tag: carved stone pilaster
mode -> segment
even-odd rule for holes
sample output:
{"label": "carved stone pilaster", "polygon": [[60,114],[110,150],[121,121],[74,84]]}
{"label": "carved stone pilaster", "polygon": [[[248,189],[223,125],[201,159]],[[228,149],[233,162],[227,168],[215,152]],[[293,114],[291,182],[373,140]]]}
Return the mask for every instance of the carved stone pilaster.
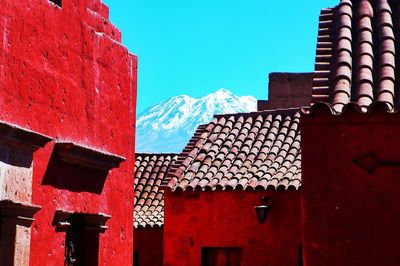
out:
{"label": "carved stone pilaster", "polygon": [[24,128],[4,122],[0,121],[0,235],[0,265],[9,266],[16,265],[29,266],[31,231],[31,225],[34,220],[33,215],[41,208],[31,204],[32,192],[33,154],[36,150],[43,146],[51,140],[51,138]]}
{"label": "carved stone pilaster", "polygon": [[9,266],[16,265],[29,266],[30,251],[31,225],[34,220],[33,215],[42,208],[39,206],[13,202],[8,200],[0,201],[0,218],[1,222],[0,231],[1,236],[0,239],[0,265]]}
{"label": "carved stone pilaster", "polygon": [[33,153],[39,148],[44,146],[47,142],[51,141],[51,138],[46,136],[21,127],[0,121],[0,200],[11,200],[17,202],[31,203],[32,187],[33,157]]}

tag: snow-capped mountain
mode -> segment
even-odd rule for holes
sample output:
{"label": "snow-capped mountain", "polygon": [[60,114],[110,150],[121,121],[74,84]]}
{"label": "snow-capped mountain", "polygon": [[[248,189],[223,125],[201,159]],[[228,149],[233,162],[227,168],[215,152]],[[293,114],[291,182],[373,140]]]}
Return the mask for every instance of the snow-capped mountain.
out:
{"label": "snow-capped mountain", "polygon": [[180,153],[194,133],[198,125],[208,123],[212,120],[214,114],[223,114],[256,111],[257,100],[251,96],[237,96],[228,90],[224,89],[219,89],[217,91],[199,99],[184,95],[173,97],[150,108],[145,111],[137,117],[136,140],[136,152],[151,152]]}

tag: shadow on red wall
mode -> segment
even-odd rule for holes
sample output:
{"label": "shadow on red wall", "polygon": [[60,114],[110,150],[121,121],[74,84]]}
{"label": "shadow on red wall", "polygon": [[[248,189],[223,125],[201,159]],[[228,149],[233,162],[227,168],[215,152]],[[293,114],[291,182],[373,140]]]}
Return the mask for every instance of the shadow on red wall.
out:
{"label": "shadow on red wall", "polygon": [[42,181],[42,185],[49,185],[55,188],[59,189],[63,189],[75,192],[88,192],[100,195],[103,190],[104,184],[107,178],[109,172],[104,170],[89,169],[77,165],[73,165],[62,161],[58,158],[57,152],[53,151],[47,168],[44,176]]}

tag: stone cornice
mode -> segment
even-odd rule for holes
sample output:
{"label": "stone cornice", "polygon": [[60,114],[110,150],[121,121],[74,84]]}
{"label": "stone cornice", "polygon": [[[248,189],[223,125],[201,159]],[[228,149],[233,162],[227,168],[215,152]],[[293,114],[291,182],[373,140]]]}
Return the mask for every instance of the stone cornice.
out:
{"label": "stone cornice", "polygon": [[0,202],[0,216],[3,218],[7,218],[16,219],[18,225],[19,224],[25,225],[29,227],[34,220],[34,218],[33,217],[35,213],[41,209],[41,206],[24,203],[16,202],[9,200],[3,200],[1,201]]}
{"label": "stone cornice", "polygon": [[47,136],[34,131],[23,128],[16,125],[12,124],[2,121],[0,121],[0,143],[5,143],[13,146],[17,145],[21,146],[25,146],[34,150],[36,150],[41,147],[43,147],[53,139]]}
{"label": "stone cornice", "polygon": [[71,164],[78,165],[85,168],[101,170],[106,171],[119,167],[120,163],[124,162],[127,158],[110,153],[102,151],[92,148],[69,142],[57,142],[55,146],[56,151],[58,156],[61,161]]}

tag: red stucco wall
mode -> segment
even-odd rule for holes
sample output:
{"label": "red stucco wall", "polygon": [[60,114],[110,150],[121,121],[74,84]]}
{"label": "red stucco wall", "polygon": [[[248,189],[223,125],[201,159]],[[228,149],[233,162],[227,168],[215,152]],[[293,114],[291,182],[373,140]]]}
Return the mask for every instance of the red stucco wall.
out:
{"label": "red stucco wall", "polygon": [[56,208],[68,211],[90,213],[105,213],[113,216],[106,224],[110,227],[100,238],[99,265],[132,265],[133,208],[134,125],[136,98],[136,79],[137,59],[128,52],[120,43],[120,33],[108,20],[108,8],[96,0],[63,0],[61,9],[46,0],[2,0],[0,6],[0,119],[47,135],[57,140],[69,141],[103,150],[128,158],[120,167],[109,172],[108,176],[101,176],[97,173],[54,163],[53,168],[49,169],[53,159],[53,142],[34,154],[33,203],[43,207],[35,216],[36,220],[32,226],[31,265],[63,265],[65,232],[56,232],[52,222]]}
{"label": "red stucco wall", "polygon": [[146,228],[139,228],[134,230],[135,235],[134,239],[135,243],[135,250],[139,256],[138,259],[139,264],[135,266],[163,266],[163,227],[156,227],[152,228],[147,226]]}
{"label": "red stucco wall", "polygon": [[[164,262],[166,266],[179,265],[195,266],[201,264],[201,247],[243,247],[241,265],[252,266],[273,266],[277,265],[282,266],[298,265],[298,247],[301,241],[300,230],[300,191],[262,191],[258,192],[242,191],[194,192],[174,192],[166,191],[165,201],[164,252]],[[271,210],[265,224],[259,224],[254,207],[259,204],[262,196],[270,197]]]}
{"label": "red stucco wall", "polygon": [[370,114],[360,114],[350,111],[341,116],[333,116],[323,111],[317,112],[312,116],[304,116],[301,121],[302,139],[302,171],[303,185],[302,189],[303,205],[302,225],[304,237],[303,242],[305,265],[399,265],[400,255],[398,248],[400,243],[400,215],[397,210],[400,204],[400,166],[389,165],[377,167],[371,174],[353,161],[372,152],[383,161],[400,161],[400,116],[396,114],[388,114],[380,110],[376,110]]}

